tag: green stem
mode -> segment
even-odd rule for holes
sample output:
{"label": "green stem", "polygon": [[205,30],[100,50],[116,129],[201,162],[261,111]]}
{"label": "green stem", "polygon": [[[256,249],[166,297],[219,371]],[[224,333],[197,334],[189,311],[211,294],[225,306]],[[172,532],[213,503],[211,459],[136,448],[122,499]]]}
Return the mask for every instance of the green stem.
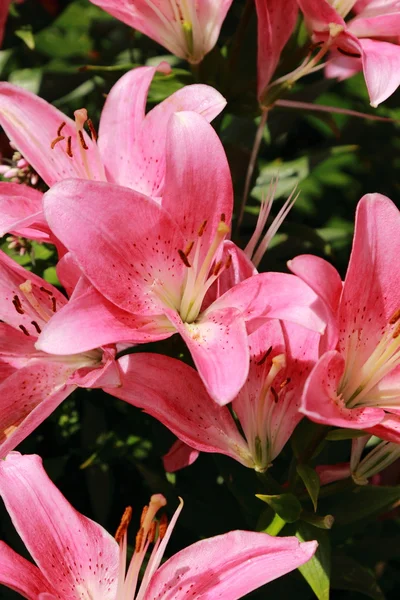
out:
{"label": "green stem", "polygon": [[286,524],[286,523],[276,512],[273,519],[270,523],[266,528],[261,531],[264,533],[266,533],[273,536],[277,536]]}

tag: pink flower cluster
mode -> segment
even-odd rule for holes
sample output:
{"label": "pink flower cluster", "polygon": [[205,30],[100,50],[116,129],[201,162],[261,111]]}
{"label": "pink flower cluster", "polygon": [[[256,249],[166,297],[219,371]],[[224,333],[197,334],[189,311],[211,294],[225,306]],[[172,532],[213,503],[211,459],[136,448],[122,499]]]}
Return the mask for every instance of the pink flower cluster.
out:
{"label": "pink flower cluster", "polygon": [[[375,474],[360,457],[369,434],[381,437],[383,451],[397,457],[400,438],[400,273],[397,267],[400,213],[391,200],[377,193],[362,197],[357,208],[353,248],[344,283],[331,264],[310,254],[296,257],[288,264],[291,273],[258,273],[248,254],[230,240],[234,194],[228,162],[221,141],[210,123],[224,109],[225,99],[214,89],[201,83],[184,87],[146,113],[147,92],[157,70],[166,74],[171,67],[164,63],[157,67],[141,67],[124,74],[108,95],[97,132],[85,108],[76,111],[74,121],[36,95],[8,83],[0,83],[0,123],[19,154],[15,172],[4,166],[0,186],[0,233],[53,244],[58,252],[57,276],[67,295],[0,252],[0,458],[0,494],[37,567],[18,556],[6,544],[0,544],[0,581],[29,599],[96,598],[123,600],[170,597],[237,598],[306,562],[316,550],[315,542],[299,544],[295,538],[271,538],[265,534],[237,531],[196,543],[160,564],[182,504],[169,525],[155,514],[166,504],[163,495],[153,496],[140,524],[135,551],[126,572],[128,510],[114,540],[98,525],[76,512],[48,479],[38,458],[12,452],[76,387],[99,388],[153,415],[179,438],[165,459],[166,469],[173,471],[194,461],[199,452],[222,453],[259,472],[268,470],[304,416],[325,426],[365,431],[362,444],[353,444],[352,463],[340,472],[362,481]],[[343,78],[362,68],[373,106],[385,100],[400,84],[398,41],[400,10],[396,1],[257,0],[259,39],[259,97],[261,105],[275,83],[270,84],[283,48],[294,29],[300,7],[320,58],[330,53],[326,74]],[[214,45],[232,0],[142,0],[132,1],[92,0],[96,4],[158,42],[178,56],[197,64]],[[141,344],[161,340],[180,334],[196,368],[168,356],[139,352]],[[315,69],[315,57],[309,56],[297,70],[274,83],[292,82]],[[148,548],[154,546],[140,584],[138,575]],[[35,175],[18,179],[18,170],[30,167]],[[48,189],[44,194],[35,187],[40,177]],[[320,478],[330,482],[336,477],[324,470]],[[123,353],[133,345],[140,346],[134,354]],[[252,243],[252,252],[261,234],[259,230]],[[344,22],[352,9],[355,17]]]}

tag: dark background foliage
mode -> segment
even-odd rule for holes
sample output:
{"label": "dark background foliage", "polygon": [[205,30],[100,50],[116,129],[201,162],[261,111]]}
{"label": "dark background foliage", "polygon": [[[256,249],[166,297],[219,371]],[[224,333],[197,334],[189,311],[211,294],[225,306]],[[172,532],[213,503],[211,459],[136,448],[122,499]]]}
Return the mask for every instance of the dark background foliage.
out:
{"label": "dark background foliage", "polygon": [[[168,549],[168,555],[199,539],[239,528],[255,528],[265,507],[254,495],[268,491],[267,481],[224,456],[202,455],[194,465],[174,475],[165,473],[161,459],[175,439],[162,425],[138,410],[99,391],[79,390],[20,446],[20,452],[41,454],[49,475],[75,507],[111,531],[116,529],[125,506],[132,505],[136,522],[151,493],[162,492],[168,499],[168,511],[171,515],[181,495],[186,503]],[[243,247],[253,231],[261,199],[272,177],[280,175],[274,214],[297,183],[301,196],[264,257],[260,270],[286,270],[285,261],[299,253],[312,252],[329,259],[344,275],[350,249],[355,207],[362,194],[378,191],[397,201],[399,194],[397,179],[399,136],[399,93],[373,113],[392,118],[394,122],[378,122],[346,116],[276,108],[271,112],[259,155],[248,209],[238,242]],[[166,56],[166,50],[120,23],[85,0],[28,0],[12,7],[0,60],[0,77],[34,91],[69,115],[84,106],[96,124],[105,98],[113,83],[131,67],[157,63]],[[303,524],[303,535],[319,536],[321,547],[332,555],[331,599],[397,599],[400,587],[400,521],[396,512],[377,517],[396,501],[396,488],[391,496],[370,494],[370,487],[338,494],[321,500],[319,514],[333,514],[337,521],[329,533]],[[215,125],[227,150],[239,204],[259,114],[256,99],[256,24],[254,10],[246,30],[237,35],[244,2],[235,0],[221,32],[219,43],[199,68],[191,71],[186,63],[170,56],[166,57],[174,67],[172,76],[156,75],[149,97],[149,108],[185,84],[201,81],[216,86],[227,98],[228,106]],[[361,76],[339,84],[316,75],[297,85],[290,98],[372,113]],[[315,597],[302,576],[296,572],[252,594],[253,598],[307,599]],[[4,242],[2,247],[21,262],[55,283],[53,248],[35,245],[30,256],[17,257]],[[348,459],[349,441],[327,442],[318,460],[331,463]],[[21,553],[25,552],[4,509],[0,519],[0,536]],[[175,337],[162,343],[146,346],[145,350],[185,357],[185,350]],[[291,455],[290,443],[271,469],[271,475],[284,484]],[[282,64],[297,64],[301,58],[298,44],[305,33],[300,29],[286,51]],[[1,134],[1,150],[4,156],[11,154],[5,135]],[[7,600],[17,595],[1,588],[0,598]],[[390,483],[399,483],[398,469],[393,471]],[[283,534],[293,533],[294,525],[285,527]],[[322,587],[328,573],[317,576]],[[320,599],[328,598],[327,591],[319,591]]]}

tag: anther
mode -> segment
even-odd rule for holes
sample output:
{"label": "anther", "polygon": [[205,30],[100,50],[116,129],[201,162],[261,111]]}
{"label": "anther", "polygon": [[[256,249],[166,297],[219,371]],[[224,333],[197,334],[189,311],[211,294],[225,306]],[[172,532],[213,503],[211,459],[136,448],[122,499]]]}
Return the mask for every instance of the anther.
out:
{"label": "anther", "polygon": [[213,276],[218,276],[218,275],[220,272],[223,265],[223,261],[218,261],[213,268],[212,273]]}
{"label": "anther", "polygon": [[66,151],[67,155],[71,158],[73,158],[72,147],[72,139],[70,135],[67,139],[67,147]]}
{"label": "anther", "polygon": [[185,253],[185,252],[180,249],[178,249],[178,252],[179,256],[186,267],[190,268],[191,266],[190,262],[189,262],[187,257]]}
{"label": "anther", "polygon": [[396,327],[392,335],[393,339],[397,339],[395,338],[399,337],[400,333],[400,322]]}
{"label": "anther", "polygon": [[18,314],[24,314],[25,312],[22,308],[22,306],[19,297],[16,295],[14,295],[12,302]]}
{"label": "anther", "polygon": [[147,534],[147,540],[149,543],[153,543],[155,539],[157,525],[156,521],[152,521],[149,530]]}
{"label": "anther", "polygon": [[83,149],[88,150],[89,148],[86,143],[84,137],[82,130],[79,130],[78,132],[80,143]]}
{"label": "anther", "polygon": [[282,389],[291,382],[291,378],[290,377],[286,378],[280,385],[281,390]]}
{"label": "anther", "polygon": [[225,264],[225,269],[227,269],[231,266],[232,262],[232,255],[230,254],[228,254],[228,257]]}
{"label": "anther", "polygon": [[26,328],[22,325],[19,325],[19,327],[24,334],[29,337],[30,337],[30,335]]}
{"label": "anther", "polygon": [[91,119],[88,119],[87,121],[87,125],[89,129],[92,141],[95,142],[96,142],[98,137],[97,134],[96,130]]}
{"label": "anther", "polygon": [[198,231],[198,235],[200,238],[203,234],[205,230],[207,224],[207,220],[205,220],[200,227]]}
{"label": "anther", "polygon": [[270,354],[271,354],[272,350],[272,346],[269,347],[269,348],[263,356],[256,364],[259,366],[263,365]]}
{"label": "anther", "polygon": [[56,144],[65,139],[65,137],[63,136],[57,136],[51,143],[51,149],[53,150],[55,148]]}
{"label": "anther", "polygon": [[141,514],[140,523],[141,528],[143,524],[147,514],[149,506],[148,508],[147,504],[143,509]]}
{"label": "anther", "polygon": [[278,403],[279,397],[275,389],[271,386],[271,392],[273,396],[273,398],[275,403]]}
{"label": "anther", "polygon": [[227,221],[226,220],[226,218],[225,213],[222,213],[220,217],[220,221],[223,222]]}
{"label": "anther", "polygon": [[41,329],[40,327],[36,321],[31,321],[32,326],[33,325],[39,335],[41,333]]}
{"label": "anther", "polygon": [[168,524],[168,519],[166,515],[162,514],[159,522],[158,535],[160,540],[162,540],[165,536],[167,530]]}
{"label": "anther", "polygon": [[61,136],[62,135],[61,133],[66,124],[66,122],[62,122],[57,131],[57,136]]}
{"label": "anther", "polygon": [[193,248],[194,244],[194,241],[190,241],[192,242],[189,242],[184,252],[185,256],[188,257]]}
{"label": "anther", "polygon": [[56,298],[54,296],[51,298],[52,304],[52,311],[55,313],[57,310],[56,302]]}
{"label": "anther", "polygon": [[49,290],[46,289],[46,288],[42,286],[38,289],[43,292],[51,296],[53,296],[53,292]]}
{"label": "anther", "polygon": [[337,47],[337,50],[343,55],[348,57],[357,58],[361,58],[361,54],[357,52],[350,52],[339,47]]}
{"label": "anther", "polygon": [[389,320],[389,324],[393,325],[394,324],[400,319],[400,308],[394,312],[392,316]]}
{"label": "anther", "polygon": [[121,521],[114,536],[116,541],[119,543],[125,534],[127,530],[131,520],[132,516],[132,507],[128,506],[129,507],[126,507],[121,519]]}
{"label": "anther", "polygon": [[144,536],[144,529],[141,527],[138,532],[136,536],[135,545],[135,553],[137,553],[141,550]]}

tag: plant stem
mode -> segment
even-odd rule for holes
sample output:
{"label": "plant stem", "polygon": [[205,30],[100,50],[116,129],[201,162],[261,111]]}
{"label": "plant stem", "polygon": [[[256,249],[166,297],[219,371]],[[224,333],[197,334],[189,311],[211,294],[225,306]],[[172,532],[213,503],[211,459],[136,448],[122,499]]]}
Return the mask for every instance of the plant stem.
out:
{"label": "plant stem", "polygon": [[242,223],[243,218],[252,178],[263,135],[268,116],[268,109],[263,109],[260,122],[258,126],[247,171],[242,199],[237,222],[236,231],[238,232]]}
{"label": "plant stem", "polygon": [[276,512],[273,519],[270,523],[266,528],[261,531],[264,533],[266,533],[273,536],[277,536],[286,524],[286,523]]}

